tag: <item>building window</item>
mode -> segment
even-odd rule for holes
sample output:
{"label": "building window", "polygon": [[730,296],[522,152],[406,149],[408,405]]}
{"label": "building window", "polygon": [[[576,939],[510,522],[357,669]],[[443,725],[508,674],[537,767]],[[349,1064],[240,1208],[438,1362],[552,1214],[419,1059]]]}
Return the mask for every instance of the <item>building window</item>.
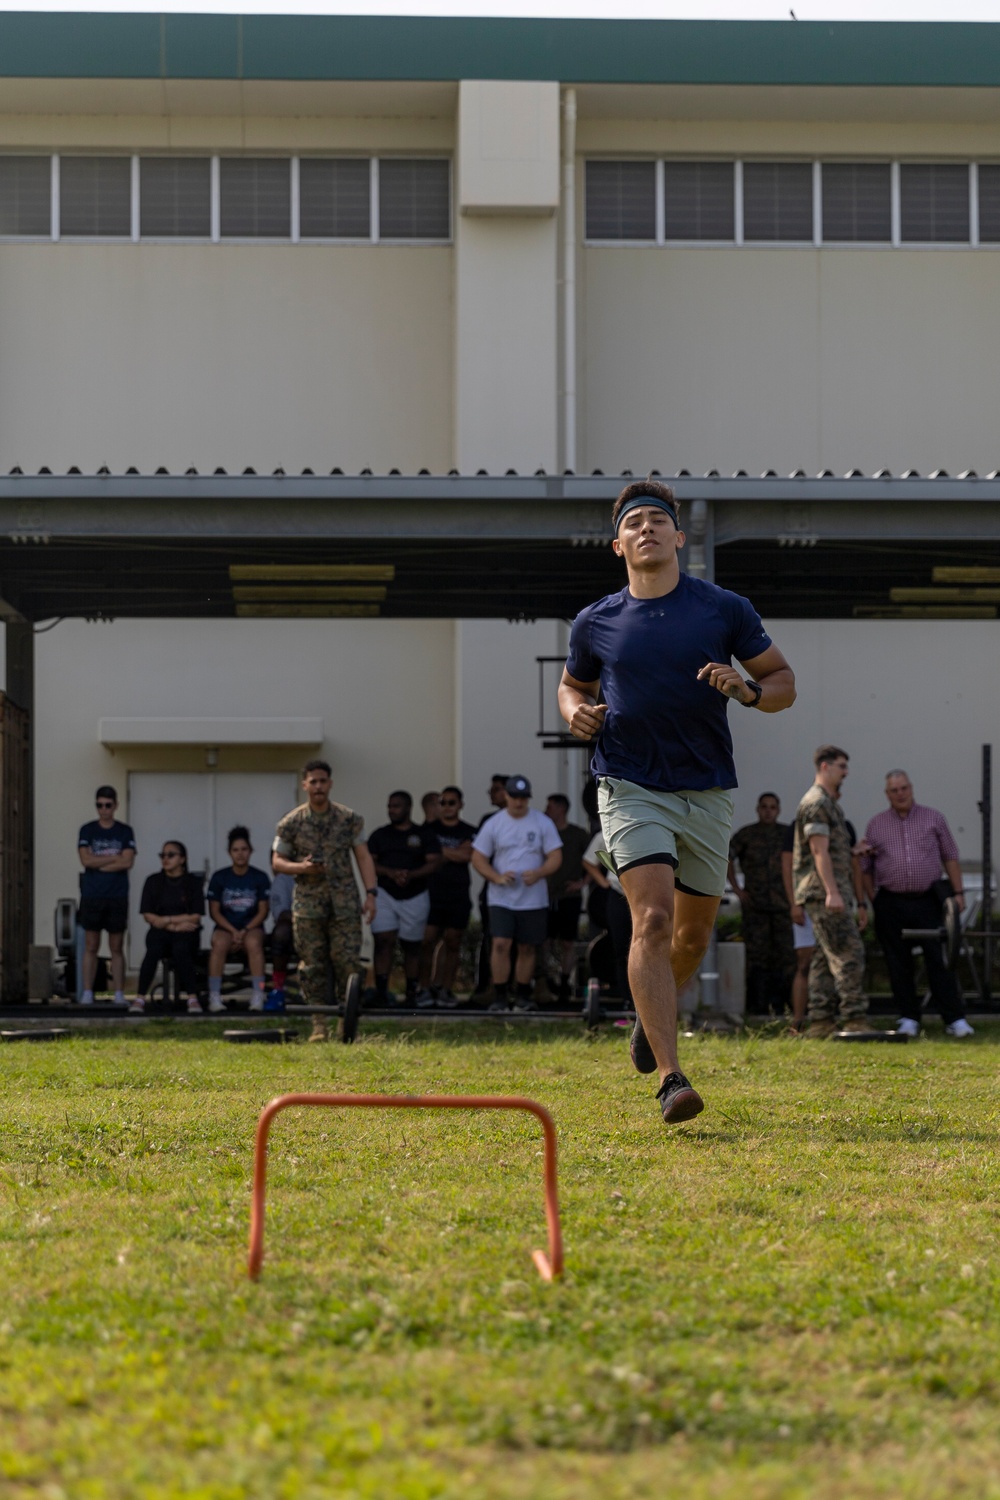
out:
{"label": "building window", "polygon": [[892,237],[892,203],[891,170],[889,163],[822,163],[822,237],[825,242],[890,242]]}
{"label": "building window", "polygon": [[140,233],[142,237],[174,237],[209,238],[211,230],[211,164],[209,158],[166,158],[150,157],[140,161]]}
{"label": "building window", "polygon": [[291,232],[290,160],[278,158],[223,158],[220,163],[220,231],[223,238],[290,238]]}
{"label": "building window", "polygon": [[990,164],[978,166],[978,188],[979,238],[982,243],[1000,243],[1000,165]]}
{"label": "building window", "polygon": [[51,234],[51,158],[38,156],[0,156],[0,235],[47,237]]}
{"label": "building window", "polygon": [[732,241],[735,236],[734,167],[733,162],[696,162],[666,161],[663,168],[664,194],[664,232],[666,240],[695,240]]}
{"label": "building window", "polygon": [[968,242],[970,237],[969,184],[969,168],[963,164],[904,164],[900,168],[900,237],[903,242],[931,243],[944,242]]}
{"label": "building window", "polygon": [[64,237],[90,237],[129,238],[131,233],[131,160],[127,157],[103,157],[63,156],[60,161],[60,234]]}
{"label": "building window", "polygon": [[385,240],[444,240],[450,238],[451,226],[450,183],[450,163],[443,159],[418,159],[382,158],[378,165],[379,238]]}
{"label": "building window", "polygon": [[657,237],[656,224],[656,164],[652,161],[598,161],[586,162],[586,238],[594,240],[626,240],[655,241]]}
{"label": "building window", "polygon": [[330,159],[303,158],[299,163],[300,185],[300,237],[317,239],[336,238],[369,239],[371,232],[371,166],[369,160],[360,158]]}
{"label": "building window", "polygon": [[745,241],[811,242],[813,237],[813,170],[810,162],[745,162],[743,169],[743,237]]}

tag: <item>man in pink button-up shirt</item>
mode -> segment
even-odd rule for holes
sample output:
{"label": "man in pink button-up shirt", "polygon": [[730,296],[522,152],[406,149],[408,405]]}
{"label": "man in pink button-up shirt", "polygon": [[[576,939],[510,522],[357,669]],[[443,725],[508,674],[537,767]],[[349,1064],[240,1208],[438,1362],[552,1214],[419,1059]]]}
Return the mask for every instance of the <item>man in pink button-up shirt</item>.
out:
{"label": "man in pink button-up shirt", "polygon": [[[869,820],[863,840],[868,849],[862,861],[866,892],[873,900],[876,934],[885,953],[893,995],[901,1015],[897,1029],[912,1037],[919,1034],[921,1005],[914,981],[914,940],[901,937],[904,929],[937,928],[941,922],[941,899],[937,885],[944,870],[960,909],[965,909],[958,847],[941,812],[915,803],[912,785],[905,770],[889,771],[885,789],[890,808]],[[966,1019],[956,975],[945,967],[940,941],[934,939],[917,943],[922,949],[929,988],[949,1035],[963,1037],[974,1034]]]}

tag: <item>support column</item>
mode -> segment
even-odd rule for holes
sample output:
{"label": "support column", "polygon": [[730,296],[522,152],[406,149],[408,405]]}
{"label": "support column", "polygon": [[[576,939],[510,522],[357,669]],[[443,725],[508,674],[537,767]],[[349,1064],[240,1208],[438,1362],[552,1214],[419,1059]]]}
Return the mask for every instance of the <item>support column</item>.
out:
{"label": "support column", "polygon": [[455,465],[461,472],[555,471],[558,461],[559,398],[558,321],[559,90],[555,82],[462,81],[459,95],[455,251],[456,281],[455,414]]}
{"label": "support column", "polygon": [[714,582],[714,521],[711,504],[703,499],[696,499],[688,503],[686,516],[681,514],[681,528],[687,535],[687,546],[681,554],[682,562],[685,550],[687,554],[686,570],[690,576],[704,579],[709,582]]}
{"label": "support column", "polygon": [[28,954],[34,930],[34,630],[29,621],[6,622],[5,630],[5,687],[0,752],[0,999],[19,1002],[27,1000]]}

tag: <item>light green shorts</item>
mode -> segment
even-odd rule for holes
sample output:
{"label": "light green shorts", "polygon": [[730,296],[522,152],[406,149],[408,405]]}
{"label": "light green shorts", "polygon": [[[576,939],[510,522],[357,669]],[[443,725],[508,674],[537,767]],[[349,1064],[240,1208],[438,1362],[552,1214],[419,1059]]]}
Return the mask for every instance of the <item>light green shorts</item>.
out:
{"label": "light green shorts", "polygon": [[598,786],[598,805],[605,843],[620,875],[633,866],[666,862],[674,868],[678,888],[694,895],[721,896],[726,884],[734,801],[731,790],[717,789],[670,792],[651,790],[626,780],[602,777]]}

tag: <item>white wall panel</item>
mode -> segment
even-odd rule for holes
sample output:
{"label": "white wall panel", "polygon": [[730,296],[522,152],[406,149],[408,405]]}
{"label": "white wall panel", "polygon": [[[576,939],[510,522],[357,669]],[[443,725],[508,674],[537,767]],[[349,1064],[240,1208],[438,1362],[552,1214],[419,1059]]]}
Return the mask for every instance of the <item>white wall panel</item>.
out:
{"label": "white wall panel", "polygon": [[451,250],[446,247],[97,244],[0,245],[0,469],[124,468],[185,470],[303,468],[447,470],[451,460]]}

